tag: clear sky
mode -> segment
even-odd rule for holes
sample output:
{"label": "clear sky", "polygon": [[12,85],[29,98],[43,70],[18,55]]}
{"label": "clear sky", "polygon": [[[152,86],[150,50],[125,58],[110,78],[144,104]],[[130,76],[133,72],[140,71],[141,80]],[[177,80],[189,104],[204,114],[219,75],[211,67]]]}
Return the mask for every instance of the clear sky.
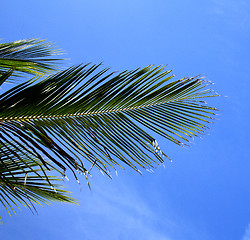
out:
{"label": "clear sky", "polygon": [[161,138],[158,141],[161,147],[173,160],[151,173],[145,171],[142,176],[129,169],[122,170],[111,180],[96,171],[91,181],[92,191],[89,191],[83,178],[81,187],[71,182],[67,184],[81,202],[81,206],[58,204],[37,208],[39,215],[33,215],[26,209],[11,218],[0,208],[4,223],[0,228],[1,239],[8,240],[18,239],[75,240],[137,239],[150,240],[250,240],[250,130],[249,126],[250,112],[250,62],[249,58],[250,48],[250,0],[126,0],[87,1],[81,0],[46,0],[40,1],[14,0],[1,2],[1,12],[0,17],[2,42],[31,38],[41,38],[56,42],[57,46],[65,50],[72,64],[91,62],[96,63],[102,62],[115,71],[129,70],[151,64],[168,64],[167,69],[173,69],[178,78],[201,75],[214,82],[213,88],[222,95],[228,96],[210,100],[210,104],[222,109],[215,124],[211,124],[207,135],[195,140],[192,148],[180,148]]}

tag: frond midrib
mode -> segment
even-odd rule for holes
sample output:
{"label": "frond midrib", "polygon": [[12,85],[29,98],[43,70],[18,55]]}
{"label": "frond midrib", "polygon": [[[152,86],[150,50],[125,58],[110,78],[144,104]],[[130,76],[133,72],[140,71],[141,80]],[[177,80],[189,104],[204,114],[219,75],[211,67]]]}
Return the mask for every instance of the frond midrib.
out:
{"label": "frond midrib", "polygon": [[171,102],[173,101],[161,101],[163,102],[152,103],[150,104],[137,106],[124,108],[115,109],[100,111],[84,112],[80,113],[64,114],[55,115],[37,116],[38,115],[34,116],[14,117],[0,117],[0,122],[11,121],[16,120],[14,121],[32,120],[49,119],[74,117],[89,116],[102,114],[109,113],[119,112],[123,112],[140,109],[143,108],[151,107]]}

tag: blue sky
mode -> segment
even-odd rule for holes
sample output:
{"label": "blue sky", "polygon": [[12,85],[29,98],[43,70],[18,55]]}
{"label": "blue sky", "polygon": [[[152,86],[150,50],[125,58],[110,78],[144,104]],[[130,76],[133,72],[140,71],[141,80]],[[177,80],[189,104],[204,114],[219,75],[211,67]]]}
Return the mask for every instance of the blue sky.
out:
{"label": "blue sky", "polygon": [[9,217],[5,212],[1,213],[4,223],[0,228],[1,235],[5,240],[14,239],[70,239],[103,240],[107,239],[182,240],[250,240],[250,170],[249,129],[250,107],[249,103],[250,77],[249,59],[250,21],[250,2],[245,0],[178,0],[174,1],[166,0],[88,1],[81,0],[21,1],[14,0],[1,2],[1,36],[2,42],[31,38],[47,39],[66,51],[71,64],[91,62],[96,63],[102,62],[116,72],[146,66],[150,64],[168,64],[167,69],[173,69],[177,78],[200,75],[215,83],[212,87],[222,95],[229,96],[210,100],[210,104],[222,109],[215,124],[211,124],[207,135],[195,140],[191,148],[180,148],[159,137],[157,139],[161,147],[173,159],[172,163],[166,162],[164,167],[157,168],[154,173],[144,172],[142,176],[129,169],[119,171],[112,181],[96,171],[91,181],[92,191],[89,191],[83,179],[80,187],[72,181],[67,184],[81,202],[81,206],[57,204],[38,208],[39,215],[32,215],[26,208],[15,216]]}

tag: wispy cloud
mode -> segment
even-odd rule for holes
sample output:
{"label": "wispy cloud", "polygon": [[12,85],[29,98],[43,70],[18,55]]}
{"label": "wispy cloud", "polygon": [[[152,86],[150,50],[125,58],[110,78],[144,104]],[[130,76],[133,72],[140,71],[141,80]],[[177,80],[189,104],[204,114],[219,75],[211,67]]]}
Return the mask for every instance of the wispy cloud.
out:
{"label": "wispy cloud", "polygon": [[[77,219],[78,227],[82,229],[84,239],[117,239],[121,240],[126,239],[138,239],[149,240],[153,239],[162,240],[177,240],[185,238],[186,240],[191,239],[211,239],[206,232],[195,226],[188,220],[183,219],[182,216],[178,216],[174,214],[173,210],[167,211],[171,206],[165,208],[160,210],[156,207],[158,203],[153,202],[150,206],[148,199],[144,199],[132,186],[127,187],[122,184],[116,189],[108,186],[102,187],[95,187],[91,199],[83,203],[84,208],[81,208],[81,215],[85,217],[81,219]],[[168,206],[167,199],[164,201],[164,205]],[[96,231],[90,231],[93,227]],[[85,223],[87,219],[88,224]]]}
{"label": "wispy cloud", "polygon": [[224,19],[227,23],[236,28],[242,30],[249,30],[250,28],[249,24],[250,18],[250,2],[247,0],[237,0],[239,1],[231,0],[212,0],[213,4],[213,8],[212,13]]}
{"label": "wispy cloud", "polygon": [[250,240],[250,224],[248,224],[247,229],[246,227],[245,233],[242,239],[243,240]]}
{"label": "wispy cloud", "polygon": [[[140,239],[149,240],[153,239],[162,240],[174,240],[164,232],[159,229],[159,220],[152,210],[145,204],[145,202],[136,195],[131,196],[131,193],[128,193],[128,191],[123,189],[124,193],[118,195],[112,194],[112,190],[110,191],[100,189],[96,189],[93,197],[91,203],[87,203],[87,207],[85,204],[85,209],[87,209],[87,213],[102,221],[102,229],[99,228],[97,232],[92,232],[91,239],[100,239],[101,235],[103,237],[101,239],[111,239],[107,237],[107,231],[111,238],[112,239]],[[167,224],[173,227],[173,223],[170,220]],[[90,234],[85,231],[86,236]]]}

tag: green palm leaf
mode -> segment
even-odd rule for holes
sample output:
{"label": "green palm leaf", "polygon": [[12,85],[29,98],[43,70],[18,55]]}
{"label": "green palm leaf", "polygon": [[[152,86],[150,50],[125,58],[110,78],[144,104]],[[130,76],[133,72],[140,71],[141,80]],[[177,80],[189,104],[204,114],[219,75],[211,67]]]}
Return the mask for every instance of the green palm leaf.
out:
{"label": "green palm leaf", "polygon": [[61,52],[60,50],[56,50],[51,43],[44,41],[46,40],[32,39],[27,40],[21,40],[8,43],[4,43],[0,44],[0,74],[7,72],[11,69],[15,70],[14,76],[18,76],[22,73],[27,73],[35,75],[43,75],[51,72],[58,69],[58,60],[62,60],[60,59],[52,58],[52,56],[60,54]]}
{"label": "green palm leaf", "polygon": [[[15,208],[20,209],[20,205],[27,207],[35,210],[35,204],[39,204],[44,203],[49,204],[49,201],[58,201],[63,202],[76,203],[74,199],[69,196],[69,192],[65,191],[57,182],[62,180],[61,178],[47,175],[42,162],[35,158],[31,151],[24,149],[18,149],[21,145],[17,146],[15,142],[9,144],[3,143],[5,139],[1,138],[0,149],[0,202],[11,216],[11,212],[16,213]],[[51,164],[47,163],[47,170],[59,173]],[[1,216],[0,217],[0,221],[2,221]]]}
{"label": "green palm leaf", "polygon": [[0,96],[0,124],[5,145],[16,139],[20,139],[15,142],[17,149],[27,148],[45,164],[44,155],[64,170],[70,168],[74,173],[74,169],[84,174],[87,178],[93,166],[109,175],[110,169],[119,166],[123,167],[127,165],[138,171],[138,167],[146,168],[153,167],[163,162],[163,157],[167,155],[161,151],[154,137],[144,130],[149,129],[174,143],[181,145],[190,141],[193,137],[203,133],[207,123],[211,122],[215,109],[206,105],[202,98],[218,96],[213,91],[206,88],[210,83],[198,77],[194,78],[186,78],[179,80],[172,80],[171,71],[165,71],[163,67],[150,67],[123,72],[117,75],[108,72],[108,69],[100,69],[99,65],[72,67],[66,70],[50,76],[39,82],[29,81],[19,85],[7,91]]}

